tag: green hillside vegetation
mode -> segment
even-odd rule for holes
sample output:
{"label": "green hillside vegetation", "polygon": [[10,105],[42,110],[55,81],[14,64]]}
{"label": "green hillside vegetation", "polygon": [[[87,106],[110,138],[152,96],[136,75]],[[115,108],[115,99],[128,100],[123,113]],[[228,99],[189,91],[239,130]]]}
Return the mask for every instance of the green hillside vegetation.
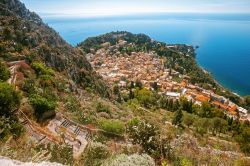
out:
{"label": "green hillside vegetation", "polygon": [[15,139],[19,137],[22,133],[24,131],[23,126],[19,123],[18,118],[12,113],[19,107],[20,103],[20,94],[14,90],[14,88],[10,85],[6,83],[2,82],[0,82],[0,129],[1,127],[0,134],[0,140],[4,140],[7,139],[8,136],[12,136]]}
{"label": "green hillside vegetation", "polygon": [[3,28],[2,32],[1,30],[0,49],[1,53],[0,58],[6,61],[24,60],[30,64],[37,61],[43,61],[46,65],[51,67],[63,73],[73,79],[76,83],[85,88],[90,88],[102,95],[109,96],[107,88],[98,75],[95,74],[90,65],[87,61],[84,55],[78,50],[74,48],[68,44],[51,28],[47,25],[43,23],[40,17],[34,13],[29,12],[22,3],[17,0],[10,1],[6,0],[2,0],[0,3],[0,8],[1,20],[0,24]]}
{"label": "green hillside vegetation", "polygon": [[5,81],[10,78],[10,72],[4,63],[0,61],[0,81]]}
{"label": "green hillside vegetation", "polygon": [[[75,48],[66,43],[58,34],[41,20],[35,13],[28,11],[19,0],[0,0],[0,112],[0,155],[9,157],[16,160],[37,162],[48,161],[61,163],[67,165],[83,165],[90,166],[111,165],[116,166],[120,164],[135,166],[136,165],[182,165],[249,165],[250,146],[250,124],[241,122],[226,116],[223,111],[206,102],[199,106],[183,98],[176,100],[159,95],[157,86],[152,83],[152,90],[147,90],[139,79],[124,89],[129,93],[123,93],[115,83],[111,89],[92,68],[84,55],[99,48],[102,43],[107,42],[115,44],[120,38],[135,44],[129,47],[124,47],[120,51],[129,54],[134,51],[153,51],[169,60],[165,65],[190,77],[193,82],[209,89],[213,88],[217,91],[224,94],[223,89],[216,84],[210,75],[202,71],[196,63],[195,58],[195,51],[192,46],[180,45],[172,49],[168,48],[166,44],[154,41],[147,36],[142,34],[135,35],[128,32],[114,32],[94,38],[90,38],[80,44]],[[44,132],[45,126],[55,119],[56,114],[62,115],[77,125],[86,127],[88,137],[87,146],[83,153],[76,157],[73,156],[73,148],[64,142],[58,144],[48,139],[44,142],[43,138],[36,142],[36,134],[32,135],[27,124],[33,125],[38,132]],[[231,98],[249,107],[249,100],[247,96],[244,101],[229,92]],[[179,50],[187,54],[189,48],[192,53],[188,56],[179,55]],[[14,73],[9,71],[9,66],[15,67]],[[68,135],[61,134],[61,140]],[[11,78],[11,85],[6,81]]]}

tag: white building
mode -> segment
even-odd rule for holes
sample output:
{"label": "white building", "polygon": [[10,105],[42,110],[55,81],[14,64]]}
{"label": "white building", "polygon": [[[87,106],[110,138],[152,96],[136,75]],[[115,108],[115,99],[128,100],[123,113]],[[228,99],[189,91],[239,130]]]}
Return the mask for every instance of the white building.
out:
{"label": "white building", "polygon": [[249,111],[241,107],[238,107],[239,112],[243,114],[247,115],[248,112]]}
{"label": "white building", "polygon": [[172,97],[179,98],[180,97],[180,93],[174,92],[166,92],[166,95]]}

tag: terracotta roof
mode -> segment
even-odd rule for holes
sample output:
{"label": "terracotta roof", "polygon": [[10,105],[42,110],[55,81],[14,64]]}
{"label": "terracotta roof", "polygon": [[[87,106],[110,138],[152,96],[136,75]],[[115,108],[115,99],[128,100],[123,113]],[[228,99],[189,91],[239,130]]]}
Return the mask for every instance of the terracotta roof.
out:
{"label": "terracotta roof", "polygon": [[231,115],[237,115],[237,112],[235,111],[229,111],[227,112]]}
{"label": "terracotta roof", "polygon": [[212,104],[224,110],[228,111],[228,113],[232,115],[236,115],[237,114],[236,109],[237,111],[237,106],[235,105],[231,107],[221,103],[217,101],[213,101]]}
{"label": "terracotta roof", "polygon": [[231,107],[229,105],[228,110],[228,111],[232,112],[236,112],[237,108],[237,106],[235,105]]}
{"label": "terracotta roof", "polygon": [[202,95],[197,95],[195,98],[195,100],[202,102],[207,102],[211,99],[210,98]]}
{"label": "terracotta roof", "polygon": [[183,87],[186,87],[187,85],[186,81],[183,80],[181,83],[182,88]]}
{"label": "terracotta roof", "polygon": [[217,101],[213,101],[212,104],[222,109],[227,110],[228,110],[228,106],[221,103]]}

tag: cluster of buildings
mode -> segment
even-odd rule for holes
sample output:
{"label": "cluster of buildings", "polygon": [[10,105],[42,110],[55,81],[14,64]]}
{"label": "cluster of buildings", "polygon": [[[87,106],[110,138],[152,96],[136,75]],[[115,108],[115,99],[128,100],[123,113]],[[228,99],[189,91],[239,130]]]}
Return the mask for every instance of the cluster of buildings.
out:
{"label": "cluster of buildings", "polygon": [[164,64],[162,59],[156,58],[154,54],[150,53],[144,53],[140,52],[138,53],[132,52],[132,55],[121,55],[121,54],[113,56],[111,55],[107,55],[104,50],[99,50],[98,52],[91,61],[92,67],[93,65],[97,72],[101,74],[106,81],[111,85],[114,83],[119,83],[123,85],[123,81],[134,81],[139,80],[146,86],[144,87],[149,87],[151,82],[155,81],[158,82],[162,82],[167,79],[169,74],[168,70],[164,69]]}
{"label": "cluster of buildings", "polygon": [[174,91],[160,92],[170,97],[175,99],[179,99],[182,96],[189,100],[189,101],[193,101],[196,104],[201,106],[203,102],[208,102],[214,106],[224,111],[224,113],[233,118],[237,119],[239,116],[241,121],[249,121],[250,123],[250,114],[248,114],[248,110],[244,108],[239,106],[223,96],[218,95],[213,92],[214,91],[207,90],[195,85],[189,84],[187,79],[183,79],[181,83],[172,82],[175,84],[174,89],[178,89],[177,91],[175,90]]}
{"label": "cluster of buildings", "polygon": [[240,107],[228,99],[222,96],[218,95],[213,92],[209,90],[206,90],[197,86],[192,85],[187,83],[188,82],[187,80],[183,80],[181,84],[182,86],[182,92],[181,96],[183,96],[192,101],[196,104],[198,105],[202,105],[203,102],[208,102],[214,106],[224,111],[229,117],[233,117],[235,119],[239,117],[237,116],[240,116],[240,120],[244,121],[246,120],[250,120],[248,113],[248,110],[244,109],[245,108]]}
{"label": "cluster of buildings", "polygon": [[[126,41],[121,40],[115,45],[111,46],[108,42],[102,44],[102,48],[95,52],[88,54],[87,57],[91,64],[95,69],[107,82],[111,87],[115,83],[122,87],[127,87],[130,82],[138,80],[142,82],[145,88],[151,89],[152,83],[156,83],[159,87],[159,93],[175,99],[177,99],[184,95],[188,100],[192,100],[195,104],[200,105],[204,102],[209,102],[213,105],[225,111],[226,114],[236,119],[239,115],[241,120],[250,120],[247,110],[243,108],[238,106],[229,100],[222,96],[220,96],[211,91],[206,90],[198,86],[188,83],[188,76],[184,76],[173,70],[168,69],[164,66],[165,62],[164,58],[160,57],[153,52],[148,53],[140,52],[133,52],[129,55],[125,53],[123,54],[118,50],[125,45],[128,45]],[[182,82],[173,81],[173,76],[182,79]]]}

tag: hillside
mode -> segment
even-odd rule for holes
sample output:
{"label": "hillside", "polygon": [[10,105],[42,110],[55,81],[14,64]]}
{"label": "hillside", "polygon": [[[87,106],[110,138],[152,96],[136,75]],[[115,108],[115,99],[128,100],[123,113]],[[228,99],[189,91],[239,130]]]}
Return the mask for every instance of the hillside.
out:
{"label": "hillside", "polygon": [[1,16],[1,40],[0,42],[1,58],[6,61],[26,60],[27,62],[31,63],[35,61],[43,61],[46,65],[55,69],[58,71],[63,72],[77,83],[83,87],[90,87],[94,89],[98,92],[103,95],[107,95],[105,84],[101,80],[98,75],[95,74],[90,65],[87,61],[84,55],[78,50],[74,48],[67,43],[51,28],[42,22],[41,18],[34,13],[27,10],[23,4],[17,0],[1,0],[0,2],[1,8],[0,12]]}
{"label": "hillside", "polygon": [[[74,48],[67,43],[51,28],[42,22],[39,16],[25,8],[24,4],[17,0],[1,0],[0,3],[0,102],[0,117],[1,121],[0,126],[0,142],[1,150],[0,155],[6,156],[23,161],[45,161],[52,160],[66,164],[72,162],[73,154],[73,148],[63,141],[59,132],[47,127],[51,119],[60,118],[68,123],[60,112],[66,111],[73,114],[79,113],[79,110],[86,100],[91,98],[110,97],[110,91],[106,84],[102,79],[93,69],[80,50]],[[76,132],[79,138],[84,138],[81,142],[84,142],[86,137],[81,135],[87,133],[86,128],[82,129],[76,128]],[[82,112],[81,116],[76,115],[74,120],[86,124],[84,115],[92,114],[86,111],[86,114]],[[86,144],[79,147],[82,153]],[[58,157],[56,151],[60,152]],[[93,103],[91,102],[87,107]],[[49,143],[51,147],[47,146]],[[75,138],[72,142],[76,141]],[[62,155],[68,155],[67,157]]]}
{"label": "hillside", "polygon": [[143,34],[134,34],[127,32],[114,32],[85,40],[74,48],[66,42],[51,28],[42,22],[41,18],[28,10],[19,0],[0,0],[0,157],[0,166],[3,162],[25,165],[36,163],[40,165],[54,162],[66,165],[107,166],[129,165],[133,166],[178,165],[184,166],[189,165],[249,165],[249,159],[250,149],[249,144],[250,132],[249,115],[241,105],[244,105],[244,100],[226,91],[215,82],[209,74],[205,72],[195,63],[195,47],[186,45],[175,45],[158,42]]}
{"label": "hillside", "polygon": [[[195,47],[182,44],[168,44],[156,41],[143,34],[134,34],[127,32],[112,32],[102,35],[87,39],[77,46],[84,51],[93,68],[99,73],[112,89],[117,96],[116,99],[119,103],[124,103],[136,110],[138,109],[156,111],[155,113],[160,109],[164,109],[174,113],[172,123],[178,126],[179,120],[181,121],[179,128],[183,128],[183,123],[190,124],[195,128],[194,132],[202,133],[209,133],[215,134],[212,126],[222,127],[218,132],[222,131],[226,135],[230,133],[232,128],[223,130],[231,125],[229,121],[236,123],[245,123],[248,127],[250,117],[248,111],[247,101],[225,89],[215,81],[210,74],[199,67],[195,59]],[[242,148],[248,151],[249,146],[245,144]],[[189,113],[183,117],[183,112]],[[157,124],[155,120],[150,124]],[[247,127],[245,132],[249,132],[249,128]],[[238,134],[241,129],[236,129]],[[199,126],[203,126],[200,131]],[[149,119],[145,117],[141,119]],[[157,125],[163,127],[159,124]]]}

